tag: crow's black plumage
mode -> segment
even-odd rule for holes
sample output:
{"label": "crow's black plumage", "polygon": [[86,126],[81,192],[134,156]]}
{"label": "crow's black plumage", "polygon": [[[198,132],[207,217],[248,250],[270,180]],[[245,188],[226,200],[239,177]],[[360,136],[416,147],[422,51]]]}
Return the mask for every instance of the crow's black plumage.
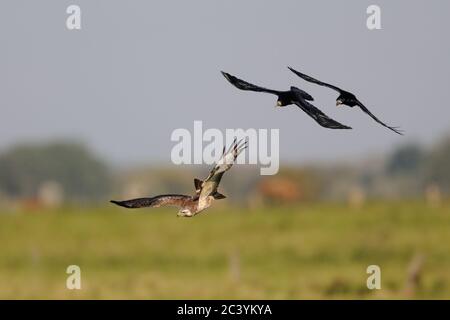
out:
{"label": "crow's black plumage", "polygon": [[335,86],[318,80],[314,78],[300,72],[290,67],[287,67],[298,76],[307,81],[313,83],[323,86],[327,87],[336,91],[340,94],[339,95],[336,100],[336,105],[346,105],[350,107],[358,106],[364,112],[377,122],[382,125],[398,134],[403,135],[402,131],[397,127],[393,127],[388,125],[384,123],[380,120],[367,109],[356,97],[353,93],[344,90],[340,88]]}
{"label": "crow's black plumage", "polygon": [[177,215],[183,217],[192,217],[196,215],[211,206],[213,200],[219,200],[227,197],[218,192],[218,187],[225,172],[231,169],[237,158],[240,153],[247,148],[247,141],[238,141],[236,137],[227,152],[224,147],[222,156],[217,162],[206,179],[203,181],[194,178],[195,192],[194,196],[175,194],[167,194],[144,198],[139,198],[122,201],[111,200],[110,202],[119,206],[131,209],[134,208],[154,207],[169,206],[174,206],[181,207]]}
{"label": "crow's black plumage", "polygon": [[304,91],[295,87],[291,87],[289,91],[281,91],[269,89],[252,84],[238,78],[228,73],[222,71],[222,73],[227,80],[233,85],[239,89],[248,91],[263,92],[273,94],[277,96],[277,106],[282,107],[293,104],[295,104],[311,117],[320,125],[327,128],[336,129],[351,129],[351,128],[336,121],[330,118],[317,108],[307,101],[314,101],[313,97]]}

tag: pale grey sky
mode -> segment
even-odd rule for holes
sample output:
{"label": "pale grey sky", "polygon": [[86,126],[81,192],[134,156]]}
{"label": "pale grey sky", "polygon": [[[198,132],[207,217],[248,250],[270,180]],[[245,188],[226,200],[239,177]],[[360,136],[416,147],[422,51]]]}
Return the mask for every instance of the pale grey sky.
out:
{"label": "pale grey sky", "polygon": [[[193,129],[193,120],[203,120],[205,128],[280,128],[280,152],[283,161],[299,161],[356,157],[387,151],[403,141],[418,140],[429,143],[449,132],[450,126],[450,68],[449,59],[450,1],[284,1],[238,0],[142,1],[81,0],[73,1],[5,1],[0,2],[0,38],[2,42],[0,54],[0,150],[17,143],[60,138],[80,138],[107,159],[116,163],[153,163],[170,160],[170,133],[177,128]],[[341,132],[322,128],[295,106],[275,110],[275,96],[239,91],[225,81],[219,70],[224,70],[257,84],[281,90],[294,84],[315,96],[315,105],[330,116],[355,129]],[[336,93],[305,82],[288,71],[287,65],[356,93],[372,112],[387,123],[402,126],[407,136],[401,137],[382,127],[358,109],[335,108]],[[66,8],[71,4],[80,5],[82,12],[82,30],[70,31],[65,28]],[[366,9],[371,3],[381,6],[382,30],[369,31],[366,27]]]}

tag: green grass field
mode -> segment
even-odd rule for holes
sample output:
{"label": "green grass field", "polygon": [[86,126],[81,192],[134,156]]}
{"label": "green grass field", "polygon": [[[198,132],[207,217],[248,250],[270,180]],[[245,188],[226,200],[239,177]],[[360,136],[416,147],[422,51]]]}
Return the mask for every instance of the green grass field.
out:
{"label": "green grass field", "polygon": [[[236,208],[215,207],[192,219],[176,217],[176,210],[156,209],[132,211],[115,207],[58,210],[8,213],[0,213],[0,299],[30,298],[73,299],[85,298],[102,299],[195,299],[216,298],[233,299],[294,299],[317,298],[326,299],[433,298],[444,299],[450,297],[450,206],[431,208],[420,202],[404,203],[371,203],[360,209],[351,209],[344,205],[310,205],[249,210]],[[414,257],[421,254],[424,258],[421,280],[414,295],[406,295],[405,289],[408,268]],[[82,290],[66,290],[66,268],[73,264],[81,266]],[[366,267],[372,264],[381,266],[382,290],[369,290],[366,286]]]}

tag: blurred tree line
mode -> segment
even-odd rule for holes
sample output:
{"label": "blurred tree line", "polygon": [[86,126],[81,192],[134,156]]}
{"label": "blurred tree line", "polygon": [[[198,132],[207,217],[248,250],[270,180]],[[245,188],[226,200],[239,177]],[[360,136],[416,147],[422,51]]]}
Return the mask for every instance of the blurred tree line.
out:
{"label": "blurred tree line", "polygon": [[400,147],[392,153],[388,159],[386,167],[387,173],[393,177],[407,177],[412,180],[411,183],[422,188],[430,184],[436,184],[443,192],[448,193],[450,190],[450,137],[447,137],[431,148],[427,149],[417,144],[409,144]]}
{"label": "blurred tree line", "polygon": [[109,194],[111,183],[111,177],[107,165],[96,157],[85,147],[81,144],[69,142],[56,143],[23,145],[15,147],[0,155],[0,191],[12,198],[30,198],[36,196],[40,186],[50,181],[58,183],[61,187],[67,200],[94,200]]}

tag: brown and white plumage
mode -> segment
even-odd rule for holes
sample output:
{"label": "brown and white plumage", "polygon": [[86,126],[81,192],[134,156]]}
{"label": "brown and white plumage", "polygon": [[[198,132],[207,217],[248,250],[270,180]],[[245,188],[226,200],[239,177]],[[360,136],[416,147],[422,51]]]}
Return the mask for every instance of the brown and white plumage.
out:
{"label": "brown and white plumage", "polygon": [[310,76],[300,72],[290,67],[287,68],[301,78],[309,82],[322,86],[329,88],[338,92],[339,94],[336,100],[336,106],[342,105],[346,105],[350,107],[358,106],[361,110],[371,117],[374,120],[378,123],[396,133],[403,136],[403,132],[397,127],[389,126],[379,119],[372,113],[369,110],[361,101],[359,101],[353,93],[346,91],[338,87],[328,83],[321,81]]}
{"label": "brown and white plumage", "polygon": [[209,198],[213,196],[213,199],[222,199],[226,197],[217,191],[217,190],[223,175],[227,171],[232,167],[235,161],[238,156],[247,146],[247,141],[244,142],[240,141],[239,142],[235,139],[233,143],[229,149],[225,153],[225,146],[221,157],[214,167],[211,171],[207,178],[203,181],[196,180],[195,184],[196,186],[196,191],[198,191],[199,201],[198,207],[201,209],[208,205]]}
{"label": "brown and white plumage", "polygon": [[217,189],[222,177],[223,173],[227,171],[231,168],[237,157],[247,146],[246,142],[242,144],[237,143],[235,139],[229,150],[225,153],[225,147],[222,156],[208,176],[204,181],[195,178],[194,181],[196,191],[194,196],[175,194],[168,194],[145,198],[139,198],[122,201],[111,200],[110,202],[122,207],[129,208],[159,207],[166,206],[176,206],[180,208],[177,216],[191,217],[199,213],[209,207],[214,199],[222,199],[226,197],[219,193]]}

